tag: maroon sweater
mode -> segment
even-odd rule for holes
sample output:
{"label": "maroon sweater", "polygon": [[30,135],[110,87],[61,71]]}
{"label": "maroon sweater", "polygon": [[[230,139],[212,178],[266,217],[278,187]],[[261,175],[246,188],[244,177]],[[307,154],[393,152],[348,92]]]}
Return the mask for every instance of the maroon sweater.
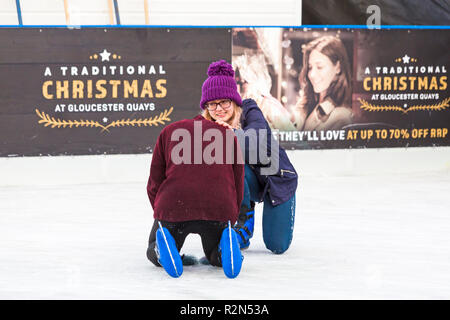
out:
{"label": "maroon sweater", "polygon": [[[182,120],[171,124],[165,127],[160,134],[154,149],[147,188],[148,196],[154,211],[154,219],[173,222],[196,220],[230,221],[234,223],[237,219],[244,191],[244,166],[241,151],[233,131],[216,124],[199,115],[192,119]],[[203,138],[204,134],[213,131],[207,129],[215,129],[213,133],[214,138]],[[208,164],[211,158],[200,156],[205,154],[215,157],[216,163]],[[220,139],[224,142],[212,152],[213,146],[217,146]],[[180,163],[180,155],[188,163]],[[191,138],[184,138],[188,132]],[[199,147],[195,150],[194,144]],[[177,136],[180,132],[184,134]]]}

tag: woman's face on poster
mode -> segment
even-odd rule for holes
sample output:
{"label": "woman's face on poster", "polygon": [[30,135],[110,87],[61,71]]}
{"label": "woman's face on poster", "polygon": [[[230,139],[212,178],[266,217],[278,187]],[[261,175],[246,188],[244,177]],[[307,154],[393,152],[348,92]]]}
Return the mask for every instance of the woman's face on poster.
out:
{"label": "woman's face on poster", "polygon": [[312,85],[314,92],[318,94],[326,92],[335,77],[340,71],[340,65],[339,61],[335,64],[325,55],[321,53],[317,50],[312,50],[309,57],[308,73],[308,77]]}

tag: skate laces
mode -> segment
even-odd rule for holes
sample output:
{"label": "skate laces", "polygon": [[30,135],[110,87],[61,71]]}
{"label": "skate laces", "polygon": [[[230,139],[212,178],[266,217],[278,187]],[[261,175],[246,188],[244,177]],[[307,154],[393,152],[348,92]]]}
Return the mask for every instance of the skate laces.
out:
{"label": "skate laces", "polygon": [[240,237],[242,239],[239,242],[243,244],[249,241],[249,239],[253,236],[254,222],[254,204],[250,209],[244,204],[241,208],[237,223],[232,227]]}

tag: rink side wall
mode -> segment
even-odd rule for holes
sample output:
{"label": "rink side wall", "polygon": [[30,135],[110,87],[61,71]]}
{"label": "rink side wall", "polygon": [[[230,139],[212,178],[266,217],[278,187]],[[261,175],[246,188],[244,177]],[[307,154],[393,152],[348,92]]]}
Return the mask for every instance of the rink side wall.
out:
{"label": "rink side wall", "polygon": [[[0,158],[0,187],[29,185],[44,186],[74,184],[134,183],[141,183],[145,186],[149,173],[152,154],[141,154],[139,155],[106,155],[35,157]],[[287,151],[289,156],[300,176],[352,176],[385,174],[441,172],[448,174],[450,170],[450,147],[425,147],[423,148],[407,148],[328,150],[303,150]]]}

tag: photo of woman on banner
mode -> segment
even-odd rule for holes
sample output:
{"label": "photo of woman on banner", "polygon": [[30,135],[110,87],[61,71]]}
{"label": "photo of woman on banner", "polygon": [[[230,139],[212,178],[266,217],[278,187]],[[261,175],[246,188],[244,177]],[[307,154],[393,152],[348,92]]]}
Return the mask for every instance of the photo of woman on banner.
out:
{"label": "photo of woman on banner", "polygon": [[[271,128],[283,131],[315,131],[335,129],[339,129],[353,122],[352,105],[351,65],[347,49],[340,38],[345,33],[314,32],[301,30],[282,29],[254,30],[238,29],[235,33],[233,39],[233,64],[236,69],[236,77],[241,95],[245,98],[255,99]],[[344,35],[350,40],[351,36]]]}
{"label": "photo of woman on banner", "polygon": [[[202,116],[206,119],[234,130],[237,136],[244,136],[243,143],[240,143],[245,161],[244,197],[240,209],[238,221],[234,227],[237,233],[241,249],[248,248],[254,231],[255,202],[264,202],[262,222],[263,226],[263,239],[266,247],[274,253],[281,254],[288,249],[292,241],[296,203],[296,194],[298,176],[286,153],[272,137],[271,129],[261,110],[253,99],[242,100],[237,88],[234,71],[231,65],[222,60],[211,64],[208,69],[208,77],[203,84],[200,106],[203,111]],[[272,151],[269,155],[272,162],[276,159],[277,167],[273,173],[267,174],[265,170],[270,163],[265,162],[259,155],[260,148]],[[251,132],[264,133],[255,135],[257,140],[250,143],[246,139],[245,135]],[[258,157],[251,157],[257,153]]]}
{"label": "photo of woman on banner", "polygon": [[352,123],[351,96],[352,98],[351,73],[349,59],[345,48],[341,40],[335,36],[322,36],[304,45],[302,49],[303,55],[303,64],[299,78],[301,87],[299,100],[293,109],[291,120],[297,129],[305,131],[336,130]]}

